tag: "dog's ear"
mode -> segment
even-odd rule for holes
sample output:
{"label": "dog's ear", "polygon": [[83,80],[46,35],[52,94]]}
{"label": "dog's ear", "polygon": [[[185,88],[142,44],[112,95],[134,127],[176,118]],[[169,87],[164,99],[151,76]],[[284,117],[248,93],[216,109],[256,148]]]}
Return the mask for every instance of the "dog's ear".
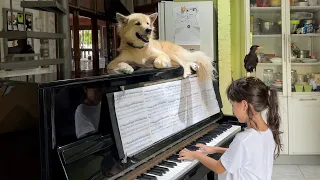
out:
{"label": "dog's ear", "polygon": [[150,15],[149,14],[150,21],[151,19],[151,24],[153,24],[156,19],[157,19],[158,13],[154,13]]}
{"label": "dog's ear", "polygon": [[116,18],[119,23],[123,24],[127,24],[128,22],[128,18],[125,16],[119,13],[116,13]]}

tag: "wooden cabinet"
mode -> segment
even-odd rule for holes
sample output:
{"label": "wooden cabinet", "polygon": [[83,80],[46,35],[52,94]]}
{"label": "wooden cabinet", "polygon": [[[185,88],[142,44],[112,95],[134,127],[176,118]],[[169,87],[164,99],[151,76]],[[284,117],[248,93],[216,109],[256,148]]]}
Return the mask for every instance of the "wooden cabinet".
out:
{"label": "wooden cabinet", "polygon": [[[289,153],[288,151],[289,147],[288,136],[289,132],[288,131],[288,118],[287,114],[288,114],[287,98],[283,96],[279,96],[279,111],[281,118],[280,131],[284,133],[281,134],[282,145],[283,143],[283,148],[281,152],[281,154],[285,154],[284,155]],[[267,110],[262,113],[262,115],[264,120],[267,120],[266,114]]]}
{"label": "wooden cabinet", "polygon": [[316,154],[320,154],[320,145],[319,141],[320,137],[320,97],[310,96],[306,96],[304,97],[297,97],[289,98],[289,117],[290,121],[289,126],[289,154],[296,155]]}

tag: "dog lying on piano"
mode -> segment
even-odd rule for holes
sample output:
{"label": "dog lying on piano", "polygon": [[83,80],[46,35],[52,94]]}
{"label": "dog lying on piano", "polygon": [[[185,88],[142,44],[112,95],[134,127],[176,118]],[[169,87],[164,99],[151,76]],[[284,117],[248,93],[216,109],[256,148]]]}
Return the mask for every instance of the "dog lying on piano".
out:
{"label": "dog lying on piano", "polygon": [[134,72],[134,67],[162,68],[166,68],[182,66],[184,70],[183,78],[186,78],[192,74],[192,70],[197,73],[199,80],[209,80],[213,79],[213,71],[215,71],[212,58],[211,58],[201,51],[191,52],[188,51],[182,47],[168,41],[159,41],[154,39],[154,22],[159,14],[155,13],[148,15],[138,13],[134,13],[128,16],[117,13],[116,16],[118,23],[118,29],[121,42],[119,49],[120,53],[118,57],[117,57],[108,64],[107,68],[108,74],[130,74]]}

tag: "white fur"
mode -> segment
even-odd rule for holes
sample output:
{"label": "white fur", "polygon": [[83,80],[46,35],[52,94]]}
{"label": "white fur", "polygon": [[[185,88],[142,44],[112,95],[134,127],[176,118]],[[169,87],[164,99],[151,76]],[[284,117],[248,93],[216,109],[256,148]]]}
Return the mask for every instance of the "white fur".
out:
{"label": "white fur", "polygon": [[[157,17],[157,13],[149,15],[135,13],[128,16],[117,14],[118,25],[118,29],[121,40],[119,50],[121,54],[108,64],[107,69],[109,73],[123,73],[130,74],[134,72],[133,66],[145,67],[166,68],[181,66],[184,68],[184,78],[188,77],[191,73],[191,69],[197,72],[197,74],[200,80],[209,80],[213,79],[213,71],[215,70],[213,66],[213,60],[204,53],[200,51],[194,52],[190,52],[180,46],[177,45],[168,41],[162,41],[154,40],[153,36],[154,34],[154,29],[153,24]],[[150,34],[146,33],[146,29],[151,29],[152,31]],[[139,39],[138,36],[143,37],[144,40]],[[137,48],[132,47],[127,44],[131,44]]]}

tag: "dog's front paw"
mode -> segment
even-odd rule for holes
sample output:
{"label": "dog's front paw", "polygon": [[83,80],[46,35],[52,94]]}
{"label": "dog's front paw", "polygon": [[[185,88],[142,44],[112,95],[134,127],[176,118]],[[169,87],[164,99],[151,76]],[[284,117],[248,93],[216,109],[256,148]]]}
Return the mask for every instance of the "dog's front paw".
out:
{"label": "dog's front paw", "polygon": [[118,68],[115,69],[115,71],[120,72],[126,74],[132,74],[134,70],[129,64],[122,62],[118,64]]}
{"label": "dog's front paw", "polygon": [[162,55],[158,57],[157,57],[154,62],[153,64],[155,65],[153,66],[159,69],[164,68],[168,68],[172,67],[171,61],[169,57],[166,55]]}
{"label": "dog's front paw", "polygon": [[199,67],[199,65],[195,63],[190,63],[190,68],[194,71],[198,71]]}
{"label": "dog's front paw", "polygon": [[190,68],[184,68],[184,71],[183,78],[185,78],[189,77],[192,73]]}

